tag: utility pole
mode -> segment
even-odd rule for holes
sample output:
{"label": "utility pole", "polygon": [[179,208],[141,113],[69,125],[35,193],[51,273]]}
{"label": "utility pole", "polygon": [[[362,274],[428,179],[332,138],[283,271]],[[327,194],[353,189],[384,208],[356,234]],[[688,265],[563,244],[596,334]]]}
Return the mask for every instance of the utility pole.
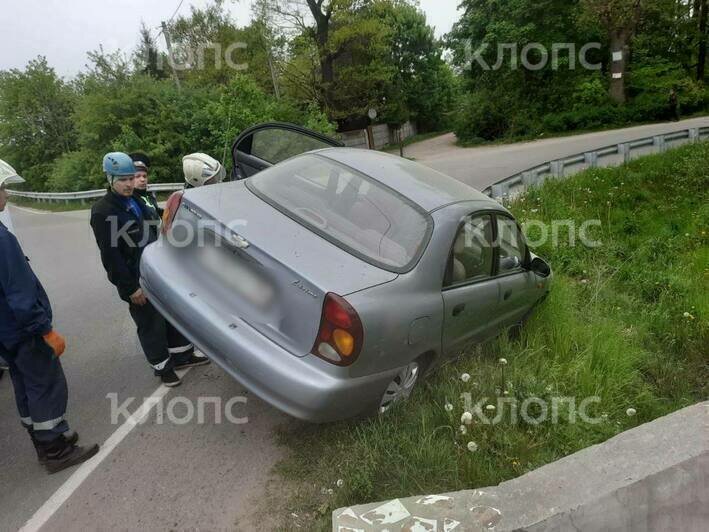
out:
{"label": "utility pole", "polygon": [[164,36],[169,58],[170,60],[170,65],[173,77],[178,90],[179,92],[181,89],[181,84],[177,72],[175,58],[173,54],[172,46],[168,30],[167,24],[163,21],[161,24],[162,30]]}

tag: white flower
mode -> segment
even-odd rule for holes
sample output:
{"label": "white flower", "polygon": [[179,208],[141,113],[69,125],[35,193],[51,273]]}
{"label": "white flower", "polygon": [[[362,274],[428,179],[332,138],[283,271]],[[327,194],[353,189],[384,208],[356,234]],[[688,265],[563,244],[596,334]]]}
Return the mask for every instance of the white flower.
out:
{"label": "white flower", "polygon": [[604,421],[608,421],[609,416],[608,415],[607,413],[603,413],[601,416],[601,419]]}
{"label": "white flower", "polygon": [[336,483],[337,487],[340,488],[344,485],[344,481],[342,479],[338,479]]}
{"label": "white flower", "polygon": [[506,365],[507,363],[507,359],[505,358],[500,358],[498,362],[502,365]]}
{"label": "white flower", "polygon": [[449,403],[446,403],[444,407],[447,412],[451,412],[453,409],[453,405]]}
{"label": "white flower", "polygon": [[581,279],[581,284],[587,284],[588,280],[586,279]]}
{"label": "white flower", "polygon": [[467,383],[470,379],[471,378],[469,374],[467,373],[463,373],[460,378],[461,378],[462,381]]}
{"label": "white flower", "polygon": [[463,435],[467,434],[467,429],[465,425],[461,425],[459,428],[460,433]]}
{"label": "white flower", "polygon": [[628,408],[626,411],[626,415],[630,417],[634,416],[637,413],[636,409],[632,408]]}
{"label": "white flower", "polygon": [[509,391],[508,390],[504,390],[503,393],[504,396],[508,396],[509,395]]}
{"label": "white flower", "polygon": [[467,445],[467,449],[471,452],[474,452],[478,450],[478,446],[474,441],[470,441]]}
{"label": "white flower", "polygon": [[495,410],[497,408],[493,405],[490,404],[485,407],[486,409],[487,410],[491,412]]}
{"label": "white flower", "polygon": [[466,411],[462,414],[461,419],[461,423],[465,424],[466,425],[470,425],[472,422],[472,415],[471,413]]}
{"label": "white flower", "polygon": [[328,495],[332,495],[334,492],[335,491],[331,488],[330,487],[327,491]]}

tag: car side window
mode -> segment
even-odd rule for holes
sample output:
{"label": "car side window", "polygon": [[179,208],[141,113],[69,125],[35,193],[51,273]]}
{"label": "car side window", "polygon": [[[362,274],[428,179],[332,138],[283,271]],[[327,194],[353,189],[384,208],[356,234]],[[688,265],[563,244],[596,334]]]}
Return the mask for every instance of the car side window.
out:
{"label": "car side window", "polygon": [[470,215],[465,218],[456,236],[450,257],[444,285],[451,286],[491,277],[493,262],[493,242],[492,219],[490,215]]}
{"label": "car side window", "polygon": [[514,220],[505,216],[497,215],[497,243],[499,248],[498,263],[498,273],[502,274],[521,269],[526,260],[526,245],[522,233]]}

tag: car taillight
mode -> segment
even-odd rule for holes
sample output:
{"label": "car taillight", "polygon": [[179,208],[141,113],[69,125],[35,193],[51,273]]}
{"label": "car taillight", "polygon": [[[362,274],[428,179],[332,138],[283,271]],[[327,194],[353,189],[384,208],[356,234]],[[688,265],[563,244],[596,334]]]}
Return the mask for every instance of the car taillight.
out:
{"label": "car taillight", "polygon": [[331,363],[341,366],[351,365],[357,358],[361,350],[363,342],[363,329],[361,321],[355,309],[342,297],[333,293],[327,293],[324,301],[319,330],[311,353]]}
{"label": "car taillight", "polygon": [[183,191],[178,191],[171,194],[166,203],[162,218],[162,233],[164,234],[168,232],[171,227],[181,203],[183,196]]}

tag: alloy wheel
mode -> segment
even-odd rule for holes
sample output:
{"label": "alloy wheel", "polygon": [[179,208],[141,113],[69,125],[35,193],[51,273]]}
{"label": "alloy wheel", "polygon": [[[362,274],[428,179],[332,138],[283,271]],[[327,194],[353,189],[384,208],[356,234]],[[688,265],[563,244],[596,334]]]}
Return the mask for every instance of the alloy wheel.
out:
{"label": "alloy wheel", "polygon": [[420,369],[419,363],[414,361],[401,370],[394,378],[387,387],[382,397],[379,408],[379,414],[383,413],[390,409],[395,402],[408,399],[415,385],[418,380]]}

